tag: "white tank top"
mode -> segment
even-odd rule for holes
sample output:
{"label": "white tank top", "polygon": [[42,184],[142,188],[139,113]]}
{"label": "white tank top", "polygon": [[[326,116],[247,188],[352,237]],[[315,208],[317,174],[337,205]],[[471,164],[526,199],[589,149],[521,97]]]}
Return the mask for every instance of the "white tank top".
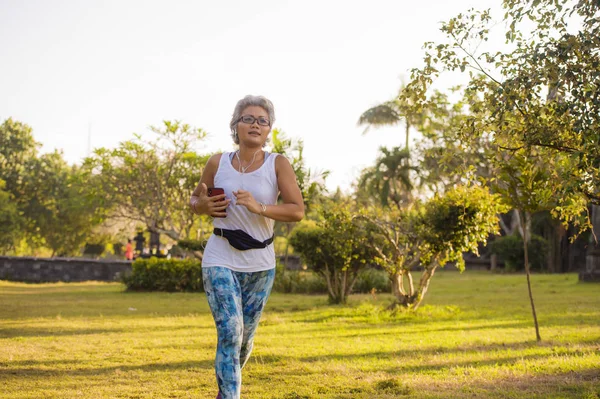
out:
{"label": "white tank top", "polygon": [[[236,205],[235,198],[232,192],[242,189],[250,192],[256,201],[269,205],[275,204],[279,193],[275,168],[275,160],[278,154],[265,152],[265,159],[260,168],[252,172],[246,173],[241,173],[233,167],[231,161],[233,153],[223,153],[214,179],[214,187],[223,188],[227,198],[231,200],[227,210],[227,218],[214,218],[213,223],[214,227],[234,230],[241,229],[259,241],[264,241],[273,235],[274,220],[252,213],[243,205]],[[202,267],[212,267],[219,266],[242,272],[252,272],[268,270],[275,268],[275,260],[274,245],[271,244],[264,248],[241,251],[232,247],[226,239],[212,234],[209,239],[203,254]]]}

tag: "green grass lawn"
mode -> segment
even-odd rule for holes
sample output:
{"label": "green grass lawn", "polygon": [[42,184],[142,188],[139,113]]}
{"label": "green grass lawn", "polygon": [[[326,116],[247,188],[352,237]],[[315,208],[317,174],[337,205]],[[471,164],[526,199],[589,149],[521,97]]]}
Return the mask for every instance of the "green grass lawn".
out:
{"label": "green grass lawn", "polygon": [[[482,398],[600,398],[600,284],[579,284],[576,275],[534,275],[533,284],[543,342],[536,343],[524,276],[450,271],[434,275],[425,305],[416,313],[406,312],[391,313],[384,309],[391,300],[390,294],[352,296],[347,306],[329,306],[324,296],[272,295],[257,334],[254,353],[244,371],[243,398]],[[217,336],[204,294],[172,293],[129,293],[120,284],[94,283],[27,284],[0,282],[0,398],[214,398],[217,389],[212,365]]]}

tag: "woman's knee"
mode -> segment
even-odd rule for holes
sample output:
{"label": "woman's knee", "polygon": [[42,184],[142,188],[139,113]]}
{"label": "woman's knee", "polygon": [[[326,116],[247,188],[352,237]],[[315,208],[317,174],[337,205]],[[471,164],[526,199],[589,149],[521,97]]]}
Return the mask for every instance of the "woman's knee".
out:
{"label": "woman's knee", "polygon": [[229,347],[241,347],[243,338],[243,331],[241,323],[233,322],[231,321],[225,322],[218,326],[218,334],[219,342],[222,346]]}

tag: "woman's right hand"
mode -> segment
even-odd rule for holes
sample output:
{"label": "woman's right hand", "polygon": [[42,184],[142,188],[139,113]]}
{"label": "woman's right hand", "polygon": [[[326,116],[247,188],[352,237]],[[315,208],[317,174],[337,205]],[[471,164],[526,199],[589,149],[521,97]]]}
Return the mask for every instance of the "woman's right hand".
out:
{"label": "woman's right hand", "polygon": [[201,183],[200,191],[197,195],[193,194],[190,201],[190,205],[194,213],[199,214],[205,214],[214,217],[226,217],[226,208],[228,207],[231,200],[226,198],[226,194],[221,194],[209,197],[207,193],[208,189],[205,183]]}

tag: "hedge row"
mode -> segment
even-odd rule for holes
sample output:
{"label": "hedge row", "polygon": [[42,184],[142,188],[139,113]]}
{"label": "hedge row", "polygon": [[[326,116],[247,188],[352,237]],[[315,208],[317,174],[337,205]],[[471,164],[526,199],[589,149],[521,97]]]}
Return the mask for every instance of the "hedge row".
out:
{"label": "hedge row", "polygon": [[[180,292],[203,292],[201,263],[197,260],[187,259],[176,259],[150,258],[148,259],[137,259],[132,265],[132,273],[123,277],[123,281],[129,290]],[[284,293],[315,294],[327,294],[327,287],[325,279],[311,271],[283,271],[282,267],[278,265],[273,291]],[[360,273],[359,277],[355,284],[353,292],[358,293],[368,293],[374,289],[378,292],[390,292],[390,283],[385,272],[373,269],[366,269]]]}
{"label": "hedge row", "polygon": [[137,259],[132,265],[132,274],[124,276],[123,281],[129,290],[159,291],[176,292],[174,291],[189,292],[203,292],[201,264],[197,259],[177,259],[149,258],[147,259]]}

